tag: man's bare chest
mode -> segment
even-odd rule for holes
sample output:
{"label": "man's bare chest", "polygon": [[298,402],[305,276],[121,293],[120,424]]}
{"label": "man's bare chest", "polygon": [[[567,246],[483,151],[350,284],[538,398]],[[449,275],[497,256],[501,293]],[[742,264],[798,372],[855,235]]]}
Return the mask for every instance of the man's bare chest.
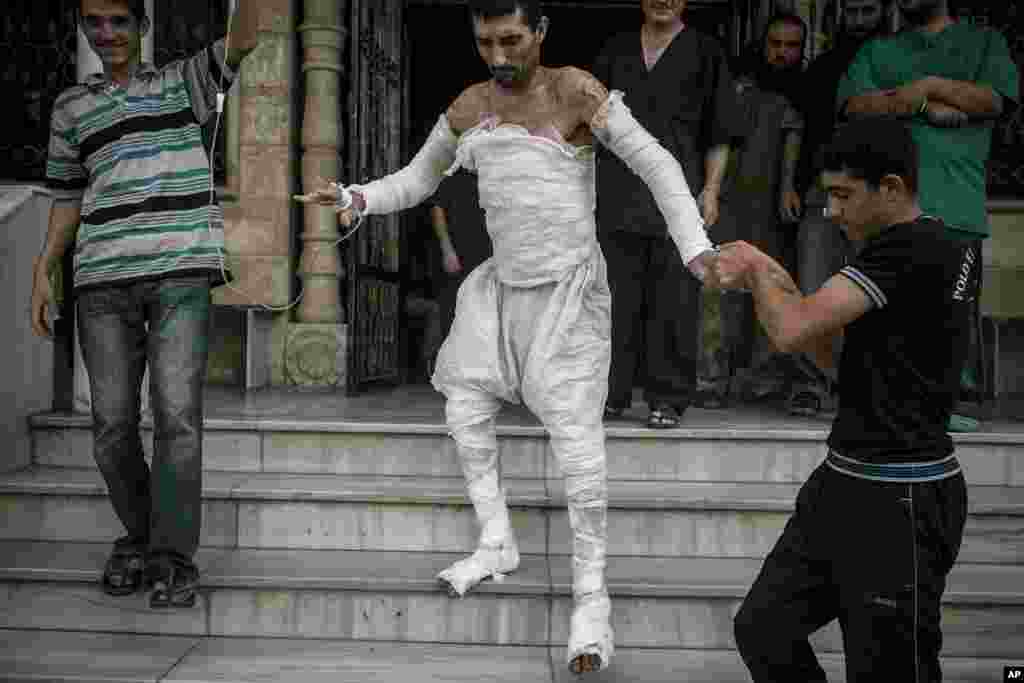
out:
{"label": "man's bare chest", "polygon": [[574,145],[592,144],[592,135],[588,126],[584,125],[580,113],[571,108],[563,98],[552,92],[541,92],[528,95],[515,95],[496,93],[489,97],[483,115],[495,115],[501,124],[509,124],[524,128],[532,135],[560,139]]}

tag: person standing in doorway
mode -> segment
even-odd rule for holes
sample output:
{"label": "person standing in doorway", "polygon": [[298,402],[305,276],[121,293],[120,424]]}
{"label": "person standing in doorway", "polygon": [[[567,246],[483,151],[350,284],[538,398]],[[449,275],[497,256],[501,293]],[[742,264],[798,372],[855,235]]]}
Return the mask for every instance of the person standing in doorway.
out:
{"label": "person standing in doorway", "polygon": [[[600,244],[606,258],[612,298],[612,355],[606,417],[619,417],[631,404],[635,377],[640,376],[649,410],[648,425],[654,428],[674,428],[695,396],[698,353],[697,342],[702,307],[701,284],[685,267],[670,241],[666,224],[650,190],[621,160],[604,150],[598,158],[597,179],[598,197],[597,216]],[[685,25],[686,0],[640,0],[644,19],[641,27],[613,37],[602,47],[592,72],[610,90],[620,90],[637,119],[680,162],[690,187],[700,188],[697,200],[710,236],[719,217],[719,198],[731,147],[743,133],[743,122],[738,112],[726,56],[716,39]]]}
{"label": "person standing in doorway", "polygon": [[[852,248],[839,227],[827,213],[827,197],[820,183],[820,154],[834,133],[836,121],[835,100],[840,80],[859,50],[868,41],[887,35],[891,0],[844,0],[840,28],[834,48],[814,59],[804,77],[806,95],[801,98],[805,121],[804,133],[797,175],[797,189],[803,198],[803,213],[796,237],[796,267],[797,281],[803,293],[809,295],[822,286],[852,255]],[[796,376],[788,407],[792,414],[811,417],[834,409],[835,381],[802,355],[796,362]]]}
{"label": "person standing in doorway", "polygon": [[458,289],[469,273],[491,256],[491,244],[486,228],[485,214],[480,205],[476,177],[467,171],[460,170],[443,181],[431,201],[431,222],[441,255],[442,280],[439,288],[439,300],[441,311],[441,338],[446,337],[450,330],[454,315]]}
{"label": "person standing in doorway", "polygon": [[[735,153],[735,162],[726,179],[721,218],[714,235],[720,242],[746,240],[788,267],[792,262],[795,226],[801,212],[800,199],[795,190],[796,169],[800,153],[804,121],[797,104],[803,84],[803,57],[807,39],[807,26],[799,16],[791,13],[778,13],[769,19],[760,40],[752,48],[736,79],[737,99],[749,130],[748,136]],[[700,401],[706,407],[723,404],[728,398],[736,369],[751,367],[749,394],[754,397],[770,395],[774,389],[787,386],[793,375],[791,359],[773,349],[757,324],[750,297],[735,292],[721,295],[720,320],[724,351],[716,359],[708,349],[703,354]]]}

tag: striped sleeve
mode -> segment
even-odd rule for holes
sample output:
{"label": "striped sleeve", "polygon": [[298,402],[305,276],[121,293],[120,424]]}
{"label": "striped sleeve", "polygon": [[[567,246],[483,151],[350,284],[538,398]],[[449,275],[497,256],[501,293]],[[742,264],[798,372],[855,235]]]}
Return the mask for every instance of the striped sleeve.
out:
{"label": "striped sleeve", "polygon": [[216,113],[216,96],[218,92],[228,93],[236,74],[226,63],[225,39],[220,39],[189,58],[181,62],[181,75],[190,96],[193,111],[200,124],[205,124],[208,119]]}
{"label": "striped sleeve", "polygon": [[919,276],[913,275],[914,264],[920,261],[920,247],[915,241],[915,235],[922,231],[910,224],[887,230],[866,241],[859,254],[850,263],[840,270],[840,274],[846,277],[863,290],[876,308],[881,309],[892,306],[895,301],[906,301],[908,297],[913,300],[913,293],[918,285]]}
{"label": "striped sleeve", "polygon": [[53,110],[46,168],[46,184],[53,194],[55,203],[72,203],[80,201],[88,184],[88,173],[82,162],[77,131],[73,114],[68,106],[73,97],[65,96],[58,99]]}
{"label": "striped sleeve", "polygon": [[883,308],[887,305],[888,301],[884,291],[866,274],[853,265],[844,267],[840,272],[859,286],[868,296],[873,303],[878,308]]}

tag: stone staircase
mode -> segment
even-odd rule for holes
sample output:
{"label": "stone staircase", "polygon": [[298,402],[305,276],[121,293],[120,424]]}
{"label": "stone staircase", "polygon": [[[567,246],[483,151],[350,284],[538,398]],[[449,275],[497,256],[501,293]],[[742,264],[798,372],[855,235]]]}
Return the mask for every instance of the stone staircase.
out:
{"label": "stone staircase", "polygon": [[[201,600],[194,610],[165,612],[148,609],[144,596],[110,598],[96,584],[112,538],[122,534],[92,460],[88,416],[60,414],[33,416],[33,466],[0,477],[0,680],[385,682],[412,681],[561,681],[571,679],[564,660],[571,606],[570,537],[562,484],[540,428],[515,411],[499,424],[503,472],[523,559],[521,570],[456,601],[446,596],[433,578],[439,570],[475,547],[476,529],[438,401],[419,396],[411,409],[396,392],[386,421],[372,398],[348,419],[319,400],[292,395],[264,399],[257,410],[224,402],[207,414]],[[798,486],[821,460],[827,423],[750,412],[692,410],[682,429],[659,433],[618,422],[608,430],[610,492],[608,577],[613,599],[617,654],[612,667],[591,681],[748,681],[732,642],[732,616],[789,515]],[[949,580],[944,609],[946,681],[1001,681],[1003,666],[1024,661],[1024,427],[1007,423],[990,425],[986,433],[958,436],[958,453],[970,483],[970,514],[960,559]],[[834,622],[812,638],[833,680],[843,680],[840,633]]]}

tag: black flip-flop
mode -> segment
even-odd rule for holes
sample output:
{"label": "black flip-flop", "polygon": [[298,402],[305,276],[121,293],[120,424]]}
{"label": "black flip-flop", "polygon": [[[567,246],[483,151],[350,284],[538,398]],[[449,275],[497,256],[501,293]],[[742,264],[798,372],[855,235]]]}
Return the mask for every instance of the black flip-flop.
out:
{"label": "black flip-flop", "polygon": [[669,429],[678,427],[680,422],[680,416],[677,410],[673,407],[667,404],[659,404],[652,409],[648,418],[647,427],[654,429]]}

